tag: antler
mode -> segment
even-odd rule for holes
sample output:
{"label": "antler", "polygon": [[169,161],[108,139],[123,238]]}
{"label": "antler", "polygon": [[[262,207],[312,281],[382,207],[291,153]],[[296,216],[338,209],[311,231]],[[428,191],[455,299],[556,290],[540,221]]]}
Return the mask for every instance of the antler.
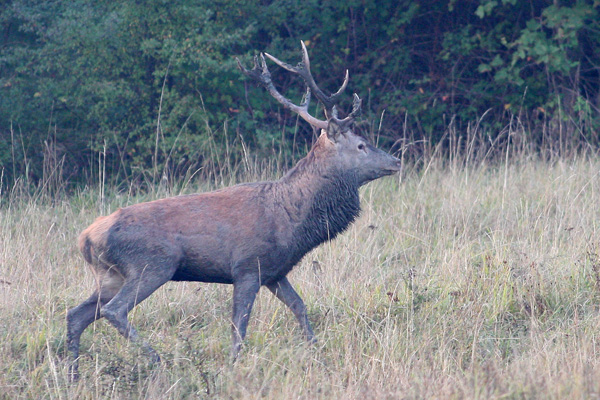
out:
{"label": "antler", "polygon": [[[357,116],[360,112],[362,101],[356,93],[354,93],[353,98],[353,105],[351,113],[345,118],[343,120],[339,120],[340,122],[344,122],[352,120]],[[332,117],[338,119],[337,109],[334,105],[332,111]]]}
{"label": "antler", "polygon": [[295,105],[288,99],[283,96],[275,87],[272,82],[270,73],[267,67],[263,52],[260,55],[260,67],[259,64],[259,57],[255,56],[254,59],[254,67],[250,70],[248,70],[242,66],[241,62],[236,57],[236,60],[241,71],[247,76],[259,82],[268,90],[271,95],[285,107],[296,113],[306,121],[313,126],[320,129],[327,129],[327,121],[321,120],[314,117],[309,114],[308,110],[311,94],[310,88],[308,86],[304,97],[304,101],[299,105]]}
{"label": "antler", "polygon": [[343,83],[339,90],[330,96],[327,96],[317,85],[312,76],[310,69],[310,61],[306,47],[303,41],[301,41],[302,51],[302,61],[298,63],[296,67],[294,67],[282,61],[267,53],[265,53],[266,56],[281,67],[302,77],[317,99],[321,101],[325,107],[326,117],[328,118],[333,116],[333,110],[335,107],[336,101],[346,88],[349,80],[349,74],[347,69],[346,71]]}
{"label": "antler", "polygon": [[[346,88],[349,80],[349,74],[347,69],[342,85],[336,93],[328,96],[318,87],[310,71],[310,62],[307,50],[303,41],[301,41],[302,49],[302,61],[294,67],[274,57],[267,53],[260,53],[260,66],[258,56],[254,56],[254,66],[250,71],[242,66],[240,61],[236,58],[240,70],[247,76],[259,82],[268,90],[270,94],[284,106],[292,111],[297,113],[305,120],[315,127],[322,129],[326,129],[328,122],[311,116],[308,112],[308,105],[310,101],[311,91],[318,100],[322,102],[325,108],[325,114],[327,119],[333,118],[338,119],[338,115],[336,105],[337,100]],[[303,78],[307,86],[306,93],[303,101],[300,105],[296,105],[279,93],[272,82],[270,73],[265,62],[265,55],[279,66]],[[360,112],[361,104],[361,100],[356,93],[354,95],[352,112],[347,117],[342,120],[343,122],[352,120]]]}

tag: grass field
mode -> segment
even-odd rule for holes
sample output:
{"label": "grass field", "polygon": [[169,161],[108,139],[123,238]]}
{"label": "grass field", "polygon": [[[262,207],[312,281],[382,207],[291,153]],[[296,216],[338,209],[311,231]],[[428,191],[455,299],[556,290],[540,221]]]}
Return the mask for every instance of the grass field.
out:
{"label": "grass field", "polygon": [[550,161],[524,156],[507,163],[455,163],[435,159],[417,168],[407,167],[402,175],[374,182],[361,189],[363,215],[346,234],[308,254],[289,276],[306,303],[319,342],[314,347],[304,344],[294,316],[266,290],[261,290],[254,308],[243,353],[234,367],[229,364],[231,287],[223,284],[167,283],[129,315],[141,334],[163,356],[163,364],[152,366],[104,320],[93,325],[82,335],[81,381],[68,385],[65,355],[65,312],[91,294],[93,279],[75,245],[78,233],[97,217],[121,206],[165,195],[110,194],[102,199],[96,189],[54,199],[6,193],[0,213],[0,396],[7,398],[94,398],[357,399],[438,398],[509,399],[596,398],[600,396],[600,157],[578,156]]}

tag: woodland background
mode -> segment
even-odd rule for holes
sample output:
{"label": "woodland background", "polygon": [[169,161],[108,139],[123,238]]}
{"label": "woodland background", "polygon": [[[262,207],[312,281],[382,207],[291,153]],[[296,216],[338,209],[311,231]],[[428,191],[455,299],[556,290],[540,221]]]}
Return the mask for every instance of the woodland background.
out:
{"label": "woodland background", "polygon": [[[63,189],[102,180],[128,185],[192,175],[200,171],[219,170],[224,162],[238,164],[250,150],[260,158],[275,157],[285,168],[309,147],[314,135],[310,127],[283,109],[262,89],[244,79],[236,67],[235,56],[249,66],[253,55],[262,50],[294,65],[300,58],[300,39],[306,42],[315,79],[325,90],[336,91],[347,68],[350,73],[350,85],[344,106],[349,109],[352,91],[363,97],[363,130],[387,150],[409,154],[423,152],[420,143],[447,148],[514,140],[554,154],[598,145],[600,121],[600,1],[518,0],[370,1],[264,0],[106,1],[8,0],[0,8],[0,186],[11,187],[18,183],[31,187],[51,182]],[[270,63],[275,83],[289,97],[298,102],[303,92],[302,82]],[[322,115],[316,104],[310,112]]]}
{"label": "woodland background", "polygon": [[[584,399],[600,397],[600,45],[600,1],[476,0],[419,1],[218,1],[0,0],[0,392],[3,399],[178,399],[187,398],[282,399]],[[306,42],[315,79],[327,91],[337,90],[348,68],[351,80],[341,109],[349,110],[353,91],[364,99],[359,128],[380,147],[401,157],[403,172],[361,187],[361,216],[345,234],[307,254],[289,276],[305,303],[319,343],[307,347],[292,313],[266,290],[257,296],[243,353],[233,367],[228,356],[231,343],[231,286],[169,282],[132,311],[128,317],[161,356],[162,364],[152,365],[106,321],[99,321],[82,335],[80,382],[69,384],[65,324],[66,311],[81,302],[94,287],[94,278],[76,247],[76,236],[97,217],[129,205],[176,195],[203,192],[238,183],[278,178],[311,147],[315,132],[237,71],[236,56],[248,67],[257,53],[264,50],[293,65],[300,60],[300,39]],[[269,62],[276,86],[297,103],[304,92],[302,81]],[[323,116],[318,104],[311,105],[312,115]]]}

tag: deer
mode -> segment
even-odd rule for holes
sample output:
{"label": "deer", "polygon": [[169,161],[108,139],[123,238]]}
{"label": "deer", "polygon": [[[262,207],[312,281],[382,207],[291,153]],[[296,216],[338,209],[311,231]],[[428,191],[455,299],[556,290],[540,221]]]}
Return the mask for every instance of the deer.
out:
{"label": "deer", "polygon": [[[172,197],[123,207],[107,216],[101,216],[81,233],[78,239],[78,247],[95,275],[95,289],[90,297],[67,312],[67,349],[70,354],[69,373],[72,380],[78,380],[80,340],[83,331],[96,320],[104,317],[124,337],[139,346],[152,363],[160,362],[159,354],[142,339],[126,317],[130,311],[168,281],[190,281],[233,285],[232,336],[231,358],[235,363],[244,340],[251,311],[259,289],[264,286],[289,308],[299,323],[305,339],[311,344],[316,341],[303,301],[287,278],[288,274],[309,251],[343,233],[360,215],[359,188],[368,182],[401,171],[401,160],[377,148],[355,130],[355,120],[361,108],[361,100],[357,94],[353,94],[352,111],[344,118],[338,117],[337,102],[349,83],[348,70],[339,91],[328,96],[317,85],[311,74],[309,56],[305,45],[302,41],[302,59],[296,66],[292,66],[266,53],[254,57],[254,66],[249,71],[236,59],[239,68],[244,75],[263,86],[282,106],[295,113],[320,133],[307,155],[278,180],[240,184],[209,192]],[[295,104],[280,93],[273,84],[265,56],[285,70],[302,78],[307,87],[301,104]],[[323,104],[325,119],[310,116],[308,109],[311,93]]]}

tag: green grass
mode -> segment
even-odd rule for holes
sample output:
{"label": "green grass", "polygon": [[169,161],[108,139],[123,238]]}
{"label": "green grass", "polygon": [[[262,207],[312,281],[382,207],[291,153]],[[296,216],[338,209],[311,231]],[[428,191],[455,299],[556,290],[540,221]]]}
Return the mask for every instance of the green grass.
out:
{"label": "green grass", "polygon": [[145,196],[109,195],[102,202],[97,191],[88,190],[54,201],[20,195],[4,199],[0,214],[0,392],[7,398],[259,398],[263,399],[510,398],[592,398],[600,395],[600,231],[600,159],[592,156],[549,161],[523,157],[506,165],[481,164],[464,167],[434,159],[428,168],[407,168],[401,177],[393,177],[369,184],[361,191],[363,214],[347,233],[309,253],[289,276],[306,303],[319,342],[313,347],[304,344],[293,314],[264,289],[255,303],[244,350],[236,366],[229,365],[231,286],[193,283],[167,283],[129,315],[143,337],[157,349],[165,362],[149,367],[135,346],[128,343],[103,320],[93,325],[82,335],[81,381],[68,385],[65,355],[65,311],[89,296],[94,281],[75,245],[78,233],[101,214],[130,203],[162,196],[159,192]]}

